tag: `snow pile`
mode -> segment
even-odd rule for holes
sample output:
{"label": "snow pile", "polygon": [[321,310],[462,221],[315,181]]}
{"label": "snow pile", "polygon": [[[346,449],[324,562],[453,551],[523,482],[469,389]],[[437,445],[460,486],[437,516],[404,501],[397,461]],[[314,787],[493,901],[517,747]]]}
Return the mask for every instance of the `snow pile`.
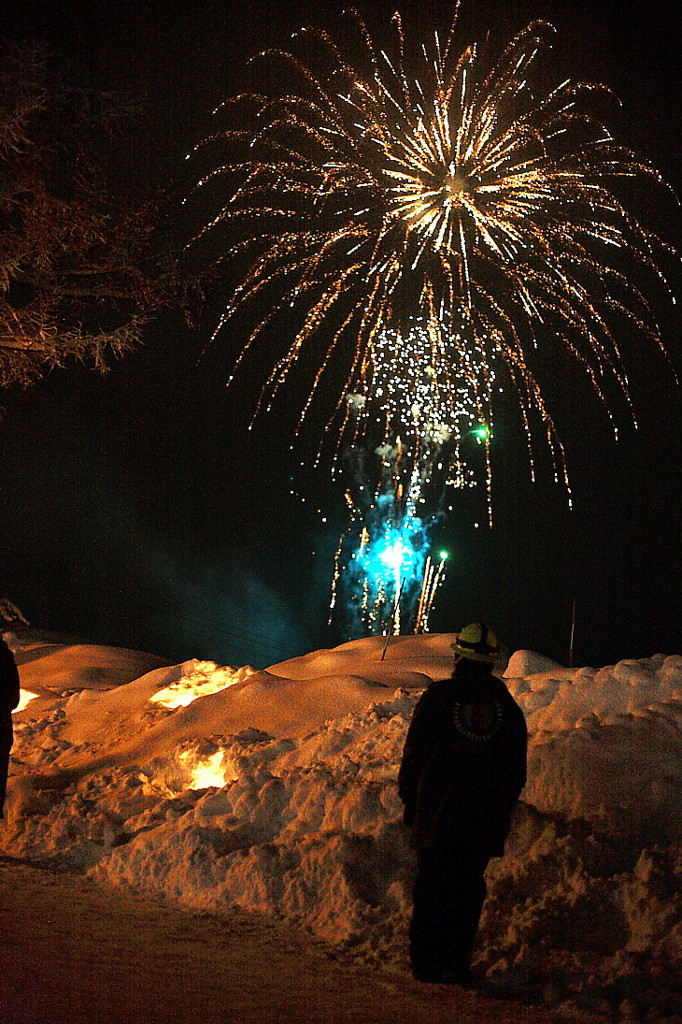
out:
{"label": "snow pile", "polygon": [[48,638],[50,634],[34,634],[22,629],[16,633],[6,633],[5,638],[14,651],[20,669],[22,686],[28,689],[59,691],[66,689],[106,689],[126,683],[157,667],[169,664],[161,658],[141,652],[124,649],[83,644],[57,643]]}
{"label": "snow pile", "polygon": [[[233,905],[295,920],[363,960],[404,968],[413,864],[396,791],[396,777],[406,730],[417,698],[427,681],[449,673],[451,636],[400,637],[381,660],[382,641],[369,638],[260,671],[195,662],[154,671],[107,691],[66,692],[37,716],[32,702],[17,717],[14,771],[0,847],[11,854],[86,869],[102,881],[171,897],[190,907],[219,912]],[[659,656],[603,668],[567,670],[527,652],[516,652],[507,669],[507,684],[526,714],[530,732],[529,783],[516,814],[504,858],[490,862],[489,889],[478,945],[478,969],[503,990],[518,990],[581,1020],[602,1020],[619,1008],[622,1016],[670,1019],[682,993],[676,986],[682,967],[682,657]],[[168,690],[195,697],[172,710],[153,698]]]}
{"label": "snow pile", "polygon": [[682,841],[682,807],[680,746],[682,731],[682,657],[658,656],[642,661],[626,660],[608,668],[549,671],[506,682],[525,713],[532,740],[529,758],[529,781],[524,797],[539,809],[585,820],[601,832],[615,837],[625,833],[635,841]]}

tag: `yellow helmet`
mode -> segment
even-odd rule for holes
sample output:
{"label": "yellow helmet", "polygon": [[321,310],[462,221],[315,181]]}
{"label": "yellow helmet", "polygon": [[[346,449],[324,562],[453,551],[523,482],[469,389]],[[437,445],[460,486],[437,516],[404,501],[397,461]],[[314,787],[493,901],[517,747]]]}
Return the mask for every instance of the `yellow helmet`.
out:
{"label": "yellow helmet", "polygon": [[474,623],[464,628],[457,636],[455,641],[451,646],[453,651],[458,655],[471,660],[493,664],[497,659],[499,652],[499,643],[495,634],[482,623]]}

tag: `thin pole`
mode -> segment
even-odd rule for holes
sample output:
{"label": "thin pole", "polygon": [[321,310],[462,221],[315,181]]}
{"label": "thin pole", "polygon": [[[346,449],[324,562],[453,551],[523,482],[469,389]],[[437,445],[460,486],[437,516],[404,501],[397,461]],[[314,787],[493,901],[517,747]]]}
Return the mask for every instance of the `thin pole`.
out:
{"label": "thin pole", "polygon": [[[402,578],[398,592],[395,601],[391,618],[391,623],[395,622],[395,617],[399,604],[403,588],[405,582],[405,578]],[[386,641],[383,648],[380,661],[384,661],[391,634],[389,629],[386,635]]]}
{"label": "thin pole", "polygon": [[576,614],[576,599],[574,597],[572,607],[572,617],[570,641],[569,652],[568,667],[573,668],[574,638],[575,634]]}

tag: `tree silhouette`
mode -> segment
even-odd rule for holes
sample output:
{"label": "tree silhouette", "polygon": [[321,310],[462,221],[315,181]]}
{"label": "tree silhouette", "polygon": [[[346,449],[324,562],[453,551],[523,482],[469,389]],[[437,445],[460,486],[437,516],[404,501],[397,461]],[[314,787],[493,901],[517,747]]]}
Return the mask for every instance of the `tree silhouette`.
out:
{"label": "tree silhouette", "polygon": [[189,283],[178,276],[177,263],[162,233],[164,197],[143,198],[136,194],[132,182],[117,171],[117,154],[132,143],[133,127],[141,115],[136,104],[108,93],[98,93],[70,84],[52,70],[46,52],[38,47],[21,49],[5,55],[0,73],[0,385],[28,384],[53,367],[77,359],[104,370],[112,357],[140,343],[145,324],[162,309],[174,305],[188,307]]}

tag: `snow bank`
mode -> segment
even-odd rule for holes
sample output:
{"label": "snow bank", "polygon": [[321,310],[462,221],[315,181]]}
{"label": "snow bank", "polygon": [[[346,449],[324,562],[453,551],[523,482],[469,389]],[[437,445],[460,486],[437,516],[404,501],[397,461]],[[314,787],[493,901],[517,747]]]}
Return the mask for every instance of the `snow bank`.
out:
{"label": "snow bank", "polygon": [[[363,961],[404,966],[413,864],[396,791],[396,777],[406,730],[418,695],[427,681],[448,674],[451,636],[399,637],[381,659],[383,640],[363,640],[273,666],[266,673],[196,661],[154,671],[106,692],[86,690],[57,697],[37,714],[32,702],[16,718],[16,758],[0,848],[14,855],[86,869],[101,881],[170,897],[187,906],[219,913],[234,905],[300,922]],[[670,1020],[681,993],[676,987],[682,965],[682,800],[682,657],[658,656],[599,669],[568,670],[524,651],[511,657],[506,682],[526,714],[530,732],[529,779],[503,858],[492,862],[477,957],[479,970],[501,988],[521,991],[580,1020],[603,1019],[617,1008],[624,1015]],[[197,696],[173,710],[151,699],[166,690]]]}
{"label": "snow bank", "polygon": [[81,644],[33,642],[24,643],[14,634],[8,634],[7,638],[21,671],[22,686],[30,690],[35,689],[57,691],[68,689],[86,689],[103,690],[126,683],[157,667],[169,664],[163,659],[146,653],[117,648]]}

